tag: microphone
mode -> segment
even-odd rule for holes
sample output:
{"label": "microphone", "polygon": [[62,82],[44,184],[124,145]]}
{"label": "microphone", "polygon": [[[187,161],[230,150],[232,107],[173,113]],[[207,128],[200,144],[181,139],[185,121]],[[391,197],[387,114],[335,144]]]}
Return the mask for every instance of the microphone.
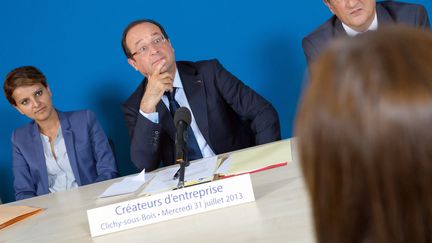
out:
{"label": "microphone", "polygon": [[189,110],[185,107],[181,107],[176,110],[174,117],[174,122],[177,130],[175,140],[176,161],[177,163],[188,162],[188,158],[187,157],[188,153],[187,142],[188,137],[187,132],[188,126],[190,125],[191,121],[191,114]]}

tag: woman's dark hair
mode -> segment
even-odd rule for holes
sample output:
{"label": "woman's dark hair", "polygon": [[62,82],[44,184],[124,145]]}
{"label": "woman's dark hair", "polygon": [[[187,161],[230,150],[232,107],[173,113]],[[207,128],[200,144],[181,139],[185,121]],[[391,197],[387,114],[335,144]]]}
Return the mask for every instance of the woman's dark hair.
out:
{"label": "woman's dark hair", "polygon": [[46,87],[48,86],[46,79],[43,73],[35,67],[31,66],[24,66],[16,68],[7,74],[4,83],[4,92],[5,96],[12,105],[16,106],[16,103],[12,95],[15,89],[22,86],[27,86],[39,83]]}

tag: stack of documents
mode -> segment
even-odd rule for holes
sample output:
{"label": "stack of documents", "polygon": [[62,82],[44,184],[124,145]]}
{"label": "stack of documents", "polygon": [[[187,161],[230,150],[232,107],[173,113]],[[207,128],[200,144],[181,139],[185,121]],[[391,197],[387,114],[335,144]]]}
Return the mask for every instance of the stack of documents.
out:
{"label": "stack of documents", "polygon": [[[191,162],[189,166],[185,169],[185,186],[188,186],[204,182],[213,180],[213,176],[216,169],[217,156],[204,158],[196,161]],[[149,183],[144,190],[145,194],[153,194],[177,188],[178,183],[179,179],[174,177],[180,166],[179,165],[175,167],[170,167],[162,170],[156,173],[153,178]]]}
{"label": "stack of documents", "polygon": [[[270,143],[222,155],[205,158],[191,162],[185,171],[185,186],[189,186],[205,182],[212,181],[216,175],[220,177],[227,177],[249,173],[252,173],[285,165],[292,160],[290,139],[276,142]],[[179,180],[175,175],[178,172],[180,165],[164,168],[148,174],[143,170],[139,175],[127,177],[121,181],[113,184],[102,193],[99,197],[106,197],[130,193],[137,191],[144,185],[144,189],[140,194],[152,195],[177,188]],[[147,181],[147,186],[143,184]]]}
{"label": "stack of documents", "polygon": [[277,167],[286,165],[287,163],[292,161],[291,147],[290,140],[284,140],[275,142],[254,147],[253,149],[247,149],[235,152],[234,152],[227,157],[222,157],[221,165],[216,172],[219,176],[225,177],[239,175],[248,173],[252,173]]}

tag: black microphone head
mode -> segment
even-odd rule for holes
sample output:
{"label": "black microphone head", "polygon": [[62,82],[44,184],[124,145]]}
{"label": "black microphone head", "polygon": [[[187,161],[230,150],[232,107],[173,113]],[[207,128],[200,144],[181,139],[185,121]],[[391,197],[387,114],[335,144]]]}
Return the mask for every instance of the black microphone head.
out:
{"label": "black microphone head", "polygon": [[190,125],[191,121],[191,114],[188,108],[184,107],[181,107],[177,109],[174,116],[174,123],[177,124],[178,124],[179,121],[183,121],[184,122],[188,124],[186,125]]}

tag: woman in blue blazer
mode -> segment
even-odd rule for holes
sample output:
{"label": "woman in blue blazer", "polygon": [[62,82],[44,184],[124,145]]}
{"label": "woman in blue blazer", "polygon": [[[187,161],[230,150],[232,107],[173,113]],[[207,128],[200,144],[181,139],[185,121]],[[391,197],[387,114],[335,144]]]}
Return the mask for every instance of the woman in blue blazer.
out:
{"label": "woman in blue blazer", "polygon": [[4,90],[6,98],[19,112],[33,120],[32,122],[15,130],[12,135],[13,160],[14,187],[17,200],[38,196],[52,192],[61,191],[88,184],[113,178],[118,176],[114,157],[107,138],[92,112],[88,110],[65,112],[60,112],[53,107],[50,90],[45,77],[39,70],[31,66],[15,68],[7,76],[4,83]]}

